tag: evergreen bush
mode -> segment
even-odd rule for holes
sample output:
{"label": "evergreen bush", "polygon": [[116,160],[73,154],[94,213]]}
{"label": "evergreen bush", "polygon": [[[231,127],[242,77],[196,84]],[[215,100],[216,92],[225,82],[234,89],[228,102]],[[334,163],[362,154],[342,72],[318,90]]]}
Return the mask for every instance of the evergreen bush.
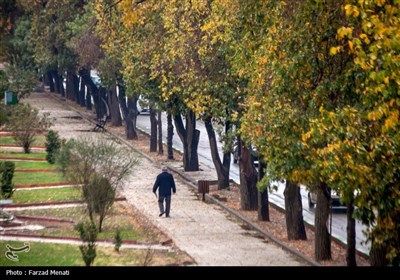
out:
{"label": "evergreen bush", "polygon": [[56,156],[59,151],[61,147],[61,141],[57,132],[53,130],[51,130],[47,133],[46,138],[46,143],[45,143],[47,155],[46,154],[46,159],[50,164],[54,164],[56,160]]}
{"label": "evergreen bush", "polygon": [[81,238],[84,243],[84,244],[79,246],[79,248],[82,254],[82,256],[86,266],[90,266],[94,261],[97,255],[96,252],[96,243],[98,232],[96,226],[91,222],[87,222],[85,223],[80,223],[75,226],[75,228],[79,233]]}
{"label": "evergreen bush", "polygon": [[1,183],[1,193],[4,198],[7,199],[11,198],[14,191],[14,184],[12,183],[13,175],[14,177],[15,163],[13,162],[7,161],[0,163]]}

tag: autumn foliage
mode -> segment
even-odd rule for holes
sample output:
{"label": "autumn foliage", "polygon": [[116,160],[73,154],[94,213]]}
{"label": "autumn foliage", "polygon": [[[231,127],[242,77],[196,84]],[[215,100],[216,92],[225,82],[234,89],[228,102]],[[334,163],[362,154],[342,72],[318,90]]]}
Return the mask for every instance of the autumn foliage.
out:
{"label": "autumn foliage", "polygon": [[[36,62],[44,67],[57,66],[62,72],[80,65],[74,59],[79,56],[77,34],[90,34],[81,29],[86,25],[93,32],[91,46],[100,43],[102,50],[95,53],[103,60],[104,76],[122,77],[129,97],[143,95],[156,107],[176,115],[188,115],[211,122],[220,128],[229,124],[224,132],[225,151],[229,151],[233,137],[239,135],[247,144],[256,146],[259,154],[267,163],[265,182],[284,179],[313,189],[322,184],[338,192],[345,203],[355,200],[356,214],[369,229],[368,235],[373,247],[383,249],[386,260],[393,265],[400,264],[400,94],[400,2],[384,0],[341,0],[337,1],[305,0],[300,1],[216,0],[167,1],[97,0],[88,4],[76,0],[50,1],[27,1],[22,6],[33,21],[32,32],[38,36],[32,39]],[[5,17],[0,26],[8,35],[11,17]],[[71,11],[78,10],[81,17],[76,17]],[[50,28],[52,21],[57,22],[56,28]],[[80,23],[89,14],[90,20]],[[46,2],[47,10],[39,8]],[[67,28],[62,24],[68,20]]]}

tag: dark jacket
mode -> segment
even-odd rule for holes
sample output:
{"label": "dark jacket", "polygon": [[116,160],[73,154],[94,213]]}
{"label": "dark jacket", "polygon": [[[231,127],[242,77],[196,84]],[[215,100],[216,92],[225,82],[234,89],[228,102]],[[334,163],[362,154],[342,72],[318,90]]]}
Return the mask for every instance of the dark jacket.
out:
{"label": "dark jacket", "polygon": [[155,193],[159,187],[159,196],[171,196],[171,188],[174,194],[176,192],[176,188],[173,176],[169,173],[167,172],[163,172],[158,175],[153,187],[153,192]]}

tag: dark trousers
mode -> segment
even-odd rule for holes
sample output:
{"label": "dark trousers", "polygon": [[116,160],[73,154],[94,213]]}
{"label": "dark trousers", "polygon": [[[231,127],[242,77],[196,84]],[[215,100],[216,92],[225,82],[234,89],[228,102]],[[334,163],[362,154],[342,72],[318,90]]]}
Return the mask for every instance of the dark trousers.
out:
{"label": "dark trousers", "polygon": [[[159,196],[159,200],[158,200],[160,211],[160,213],[165,213],[167,217],[168,215],[169,217],[171,201],[171,197],[170,195],[168,196]],[[165,212],[164,209],[164,199],[165,201]]]}

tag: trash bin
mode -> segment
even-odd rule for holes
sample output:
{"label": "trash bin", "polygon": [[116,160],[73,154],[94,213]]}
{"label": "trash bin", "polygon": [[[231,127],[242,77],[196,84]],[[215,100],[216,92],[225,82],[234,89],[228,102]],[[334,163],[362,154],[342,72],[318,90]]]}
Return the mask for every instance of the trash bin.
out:
{"label": "trash bin", "polygon": [[205,201],[205,194],[208,193],[209,193],[209,182],[205,180],[199,180],[198,183],[198,193],[202,194],[203,196],[202,200]]}
{"label": "trash bin", "polygon": [[4,99],[5,105],[13,105],[17,104],[17,97],[15,93],[8,91],[6,91],[4,95]]}

